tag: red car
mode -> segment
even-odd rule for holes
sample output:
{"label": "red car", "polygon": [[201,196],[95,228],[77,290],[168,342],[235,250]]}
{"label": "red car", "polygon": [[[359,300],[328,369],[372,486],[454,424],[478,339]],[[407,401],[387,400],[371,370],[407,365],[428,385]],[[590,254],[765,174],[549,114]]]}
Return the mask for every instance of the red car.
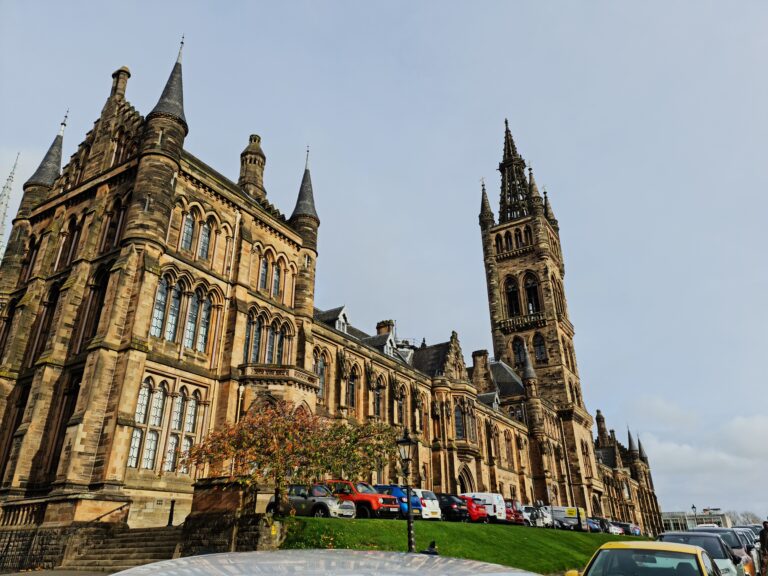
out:
{"label": "red car", "polygon": [[482,500],[465,496],[459,496],[462,500],[466,501],[470,521],[475,522],[488,523],[489,520],[486,508]]}
{"label": "red car", "polygon": [[506,522],[519,525],[525,525],[525,519],[522,511],[518,509],[516,502],[509,500],[505,500],[506,514]]}
{"label": "red car", "polygon": [[398,499],[392,496],[378,493],[370,484],[363,482],[354,482],[343,480],[332,480],[324,483],[338,499],[354,502],[357,518],[370,518],[374,517],[385,518],[396,518],[401,514]]}

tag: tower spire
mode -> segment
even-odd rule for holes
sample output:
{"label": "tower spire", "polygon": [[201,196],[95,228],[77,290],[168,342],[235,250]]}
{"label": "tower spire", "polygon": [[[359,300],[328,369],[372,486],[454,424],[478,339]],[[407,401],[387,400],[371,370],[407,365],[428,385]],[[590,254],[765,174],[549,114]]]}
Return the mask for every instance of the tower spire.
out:
{"label": "tower spire", "polygon": [[493,226],[494,222],[494,215],[489,202],[486,190],[484,178],[481,178],[481,209],[479,217],[481,227]]}
{"label": "tower spire", "polygon": [[307,148],[307,156],[305,168],[296,204],[294,210],[290,219],[293,220],[300,216],[316,218],[319,221],[315,206],[310,171],[308,165],[308,154],[309,150]]}
{"label": "tower spire", "polygon": [[60,174],[62,153],[63,135],[68,116],[68,110],[67,110],[59,131],[34,174],[28,179],[24,186],[37,185],[51,188]]}
{"label": "tower spire", "polygon": [[20,153],[17,153],[12,169],[0,194],[0,261],[2,261],[6,246],[5,238],[6,234],[6,227],[7,211],[13,183]]}
{"label": "tower spire", "polygon": [[627,434],[628,432],[628,450],[631,452],[638,452],[638,448],[636,444],[633,436],[631,432],[628,427]]}
{"label": "tower spire", "polygon": [[147,119],[156,116],[173,118],[181,122],[185,131],[185,136],[188,132],[188,126],[185,118],[183,102],[183,93],[182,70],[181,58],[184,41],[184,37],[182,36],[178,57],[176,61],[158,102],[147,117]]}
{"label": "tower spire", "polygon": [[499,170],[501,174],[501,186],[500,201],[499,222],[505,222],[526,216],[531,212],[528,200],[529,193],[528,184],[525,172],[526,163],[518,152],[511,133],[507,119],[505,119],[505,125],[504,146],[502,160],[499,165]]}

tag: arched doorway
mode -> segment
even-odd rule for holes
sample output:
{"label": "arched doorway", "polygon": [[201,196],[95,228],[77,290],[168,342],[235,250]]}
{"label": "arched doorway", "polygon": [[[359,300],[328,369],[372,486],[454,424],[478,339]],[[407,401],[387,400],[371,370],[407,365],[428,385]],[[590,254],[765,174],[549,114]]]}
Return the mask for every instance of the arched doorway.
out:
{"label": "arched doorway", "polygon": [[592,494],[592,516],[603,516],[602,508],[601,504],[600,499],[597,494]]}
{"label": "arched doorway", "polygon": [[459,493],[470,493],[475,491],[474,485],[474,481],[472,477],[471,473],[465,464],[460,471],[458,478],[458,483]]}

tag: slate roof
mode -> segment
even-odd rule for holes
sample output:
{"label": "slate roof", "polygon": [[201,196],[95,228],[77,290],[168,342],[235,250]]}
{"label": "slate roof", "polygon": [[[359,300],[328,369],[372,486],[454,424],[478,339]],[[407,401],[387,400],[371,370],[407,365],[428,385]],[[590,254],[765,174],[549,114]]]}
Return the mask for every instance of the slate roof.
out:
{"label": "slate roof", "polygon": [[186,130],[187,124],[184,113],[183,98],[182,67],[180,61],[177,61],[174,66],[158,102],[148,116],[157,115],[166,115],[180,120],[184,125]]}
{"label": "slate roof", "polygon": [[414,368],[432,377],[442,374],[446,359],[449,350],[450,342],[447,342],[419,348],[414,351],[413,362]]}
{"label": "slate roof", "polygon": [[333,327],[344,309],[344,305],[324,311],[314,308],[314,320],[327,324]]}
{"label": "slate roof", "polygon": [[25,186],[32,185],[41,185],[51,187],[60,174],[62,153],[63,134],[58,133],[45,155],[39,166],[32,176],[26,181]]}
{"label": "slate roof", "polygon": [[617,464],[615,456],[615,450],[611,447],[607,447],[605,448],[595,448],[596,457],[599,457],[603,464],[612,468],[615,468]]}
{"label": "slate roof", "polygon": [[500,361],[490,363],[491,375],[498,389],[501,397],[524,395],[525,389],[521,379],[513,369],[505,363]]}
{"label": "slate roof", "polygon": [[312,184],[309,169],[305,168],[296,204],[291,219],[301,216],[309,216],[319,220],[315,207]]}

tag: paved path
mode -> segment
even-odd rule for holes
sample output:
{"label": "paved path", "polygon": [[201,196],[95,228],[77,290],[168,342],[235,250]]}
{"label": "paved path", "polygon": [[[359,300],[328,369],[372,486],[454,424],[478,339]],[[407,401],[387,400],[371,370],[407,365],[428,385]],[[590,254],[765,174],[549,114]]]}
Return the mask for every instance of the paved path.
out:
{"label": "paved path", "polygon": [[30,571],[4,574],[3,576],[77,576],[104,576],[109,573],[101,572],[91,572],[68,570],[36,570]]}

